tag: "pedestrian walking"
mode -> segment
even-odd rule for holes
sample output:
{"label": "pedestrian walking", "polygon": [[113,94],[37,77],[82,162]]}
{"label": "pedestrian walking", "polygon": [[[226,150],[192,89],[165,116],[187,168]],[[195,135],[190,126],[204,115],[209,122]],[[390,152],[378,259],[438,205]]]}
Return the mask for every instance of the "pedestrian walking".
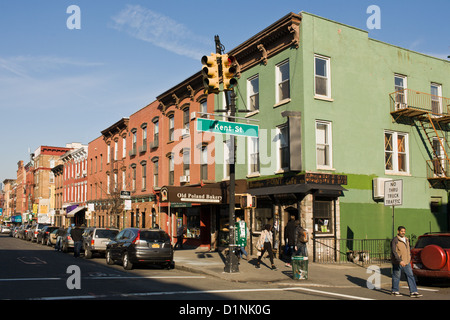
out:
{"label": "pedestrian walking", "polygon": [[300,224],[300,221],[296,221],[295,240],[295,255],[298,256],[302,256],[306,257],[308,256],[307,247],[307,243],[309,239],[308,232],[307,230],[303,228]]}
{"label": "pedestrian walking", "polygon": [[175,250],[178,246],[181,249],[183,249],[183,243],[184,235],[187,231],[186,225],[181,225],[177,230],[177,241],[174,247]]}
{"label": "pedestrian walking", "polygon": [[411,261],[410,246],[409,239],[405,236],[406,232],[406,228],[403,226],[398,226],[398,235],[392,239],[391,244],[391,259],[393,267],[392,278],[392,290],[391,294],[395,296],[399,296],[399,285],[402,271],[405,273],[410,292],[410,297],[421,297],[422,295],[418,293],[417,287],[410,263]]}
{"label": "pedestrian walking", "polygon": [[62,227],[60,228],[59,228],[56,235],[57,235],[57,238],[55,246],[55,251],[61,251],[62,249],[62,243],[63,237],[65,233],[65,229]]}
{"label": "pedestrian walking", "polygon": [[266,224],[264,229],[261,233],[261,235],[257,243],[258,253],[258,258],[256,266],[256,268],[260,268],[261,259],[267,250],[267,252],[268,252],[271,264],[272,270],[276,270],[277,269],[275,265],[274,264],[274,258],[272,246],[273,246],[273,238],[272,227],[270,224]]}
{"label": "pedestrian walking", "polygon": [[247,225],[245,221],[239,217],[236,217],[235,232],[235,242],[239,249],[239,258],[243,258],[242,257],[244,254],[247,260],[248,258],[248,254],[245,249],[245,247],[247,244],[248,233],[248,229]]}
{"label": "pedestrian walking", "polygon": [[76,227],[72,229],[71,230],[70,234],[73,240],[74,244],[74,257],[77,258],[80,256],[80,255],[82,244],[83,237],[82,236],[83,231],[78,224]]}
{"label": "pedestrian walking", "polygon": [[296,220],[294,215],[290,215],[290,219],[285,227],[284,233],[285,235],[285,259],[287,259],[286,267],[291,267],[290,263],[291,257],[295,250],[295,240],[296,224]]}

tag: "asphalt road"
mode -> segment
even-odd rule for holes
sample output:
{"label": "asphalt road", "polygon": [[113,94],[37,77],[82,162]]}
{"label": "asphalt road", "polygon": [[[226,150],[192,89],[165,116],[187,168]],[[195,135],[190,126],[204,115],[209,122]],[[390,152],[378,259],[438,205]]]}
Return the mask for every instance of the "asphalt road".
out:
{"label": "asphalt road", "polygon": [[[0,235],[0,300],[59,301],[87,300],[92,301],[109,300],[139,300],[152,301],[149,306],[164,306],[172,315],[185,313],[206,317],[239,315],[259,312],[261,317],[276,311],[292,308],[296,300],[306,300],[320,302],[328,301],[395,300],[414,300],[408,297],[392,297],[384,291],[369,290],[361,287],[317,287],[294,285],[287,283],[242,283],[227,281],[204,275],[178,270],[168,270],[157,267],[144,267],[126,271],[119,265],[108,266],[102,256],[92,259],[74,258],[72,253],[55,252],[53,248],[2,235]],[[424,297],[420,300],[450,300],[450,291],[448,285],[423,288]],[[162,301],[177,301],[168,305]],[[207,309],[208,306],[214,306],[214,310]]]}

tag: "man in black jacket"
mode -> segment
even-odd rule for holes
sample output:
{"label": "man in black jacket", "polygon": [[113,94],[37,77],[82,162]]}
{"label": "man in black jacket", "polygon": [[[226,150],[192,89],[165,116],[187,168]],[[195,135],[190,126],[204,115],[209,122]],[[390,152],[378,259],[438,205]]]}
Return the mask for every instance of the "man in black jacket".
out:
{"label": "man in black jacket", "polygon": [[289,262],[293,253],[294,253],[295,249],[295,241],[296,223],[295,216],[291,215],[289,220],[285,228],[285,246],[288,248],[285,250],[286,258],[288,261],[286,264],[287,268],[291,266]]}
{"label": "man in black jacket", "polygon": [[82,244],[83,237],[82,236],[83,230],[81,229],[80,228],[77,224],[75,228],[71,230],[71,236],[74,242],[74,257],[79,257],[80,255]]}

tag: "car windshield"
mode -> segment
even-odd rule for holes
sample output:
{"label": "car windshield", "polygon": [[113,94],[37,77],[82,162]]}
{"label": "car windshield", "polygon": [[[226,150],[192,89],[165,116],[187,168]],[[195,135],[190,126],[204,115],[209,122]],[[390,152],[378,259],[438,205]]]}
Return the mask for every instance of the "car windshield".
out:
{"label": "car windshield", "polygon": [[426,236],[419,238],[415,248],[424,248],[429,245],[437,245],[445,249],[450,249],[450,236],[446,236],[438,235],[440,236],[435,235],[437,236]]}
{"label": "car windshield", "polygon": [[154,241],[166,241],[170,240],[169,236],[163,231],[141,231],[140,234],[140,238],[141,240]]}
{"label": "car windshield", "polygon": [[98,230],[97,229],[95,238],[111,238],[115,237],[118,233],[120,231],[116,230]]}

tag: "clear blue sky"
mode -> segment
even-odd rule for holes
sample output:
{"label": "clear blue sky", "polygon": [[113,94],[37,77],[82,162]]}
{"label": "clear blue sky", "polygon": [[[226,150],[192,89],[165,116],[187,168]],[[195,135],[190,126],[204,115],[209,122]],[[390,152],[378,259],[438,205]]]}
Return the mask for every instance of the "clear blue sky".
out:
{"label": "clear blue sky", "polygon": [[[201,55],[214,52],[214,35],[219,34],[227,52],[290,12],[308,12],[368,31],[370,37],[416,51],[444,58],[450,55],[450,23],[448,19],[450,4],[448,0],[411,1],[341,0],[238,0],[219,1],[193,0],[132,0],[128,1],[116,0],[5,0],[0,2],[0,121],[1,131],[0,182],[8,178],[16,178],[17,161],[29,159],[29,148],[32,152],[41,145],[62,146],[71,142],[88,143],[99,136],[101,131],[122,118],[126,117],[155,100],[157,96],[201,69]],[[366,23],[370,15],[366,12],[369,5],[378,5],[381,10],[381,30],[369,30]],[[68,30],[67,21],[73,14],[65,12],[70,5],[77,5],[81,11],[81,29]]]}

